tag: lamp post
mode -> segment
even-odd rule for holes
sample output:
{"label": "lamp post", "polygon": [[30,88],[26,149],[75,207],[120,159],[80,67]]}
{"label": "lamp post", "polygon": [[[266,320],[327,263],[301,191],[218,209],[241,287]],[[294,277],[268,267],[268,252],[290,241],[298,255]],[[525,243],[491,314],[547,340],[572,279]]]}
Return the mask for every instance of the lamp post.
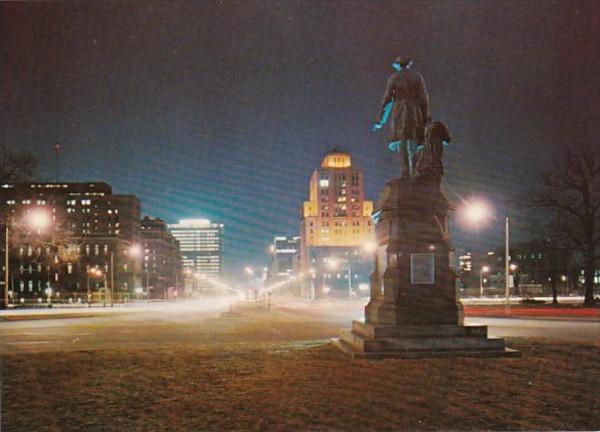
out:
{"label": "lamp post", "polygon": [[[471,202],[467,202],[463,209],[463,213],[468,224],[475,225],[484,222],[491,217],[492,213],[489,207],[485,202],[478,200],[472,200]],[[510,266],[509,243],[509,234],[510,222],[508,214],[505,218],[505,299],[506,305],[509,305],[509,298],[510,294],[509,287],[509,274]],[[482,293],[482,281],[480,284],[480,290]]]}
{"label": "lamp post", "polygon": [[47,296],[47,302],[50,308],[51,303],[51,299],[52,293],[53,291],[51,287],[47,287],[45,291],[45,292]]}
{"label": "lamp post", "polygon": [[252,297],[255,297],[252,292],[252,286],[251,281],[252,283],[252,278],[254,275],[254,271],[250,266],[246,266],[244,270],[248,278],[247,290],[247,294],[248,300],[252,300],[251,296]]}
{"label": "lamp post", "polygon": [[505,290],[506,304],[509,305],[510,290],[509,281],[510,258],[509,251],[509,216],[506,216],[505,219]]}
{"label": "lamp post", "polygon": [[91,307],[91,303],[92,295],[90,285],[90,275],[93,276],[97,277],[102,276],[102,272],[99,269],[95,268],[89,268],[87,272],[87,283],[86,281],[87,289],[87,297],[88,307],[92,308]]}
{"label": "lamp post", "polygon": [[311,300],[315,300],[316,299],[315,286],[314,281],[316,276],[316,272],[315,269],[311,268],[309,271],[310,275],[310,298]]}
{"label": "lamp post", "polygon": [[[115,249],[111,249],[110,256],[110,306],[114,308],[114,302],[113,298],[114,290],[114,257]],[[141,246],[137,244],[134,244],[125,249],[128,254],[135,257],[137,256],[141,256],[142,252]],[[122,251],[124,249],[119,249]],[[106,274],[105,277],[106,280]]]}
{"label": "lamp post", "polygon": [[490,270],[489,266],[485,265],[481,267],[480,274],[480,298],[484,297],[483,296],[483,274],[488,272]]}
{"label": "lamp post", "polygon": [[91,299],[90,280],[90,274],[92,271],[93,270],[88,268],[86,272],[86,283],[87,299],[88,307],[91,308]]}
{"label": "lamp post", "polygon": [[5,265],[4,284],[3,299],[3,303],[2,307],[5,309],[8,308],[9,302],[8,290],[9,282],[9,237],[10,233],[8,217],[5,221]]}
{"label": "lamp post", "polygon": [[513,283],[512,284],[514,289],[515,295],[517,294],[517,290],[518,286],[517,281],[517,277],[516,272],[518,268],[518,265],[514,263],[511,263],[509,267],[511,272],[510,278],[511,276],[512,278]]}

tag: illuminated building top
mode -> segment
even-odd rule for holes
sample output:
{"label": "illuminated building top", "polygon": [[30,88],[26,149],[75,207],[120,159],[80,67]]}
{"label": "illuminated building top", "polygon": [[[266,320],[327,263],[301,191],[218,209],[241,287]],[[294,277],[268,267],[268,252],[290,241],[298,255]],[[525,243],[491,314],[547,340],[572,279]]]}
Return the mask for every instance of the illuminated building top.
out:
{"label": "illuminated building top", "polygon": [[321,164],[321,168],[347,168],[351,167],[352,163],[350,154],[343,152],[338,151],[335,149],[326,154]]}

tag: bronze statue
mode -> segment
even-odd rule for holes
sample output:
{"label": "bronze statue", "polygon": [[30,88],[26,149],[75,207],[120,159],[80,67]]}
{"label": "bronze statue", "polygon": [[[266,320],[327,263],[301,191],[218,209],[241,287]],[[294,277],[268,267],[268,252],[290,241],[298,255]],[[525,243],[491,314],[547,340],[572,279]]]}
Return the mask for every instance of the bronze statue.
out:
{"label": "bronze statue", "polygon": [[399,56],[393,63],[394,71],[387,81],[387,86],[381,108],[379,121],[372,126],[374,132],[382,128],[391,114],[392,121],[391,126],[392,137],[388,148],[392,151],[397,151],[401,153],[402,161],[402,178],[410,177],[414,164],[414,157],[416,153],[416,148],[424,142],[424,131],[426,124],[430,121],[429,106],[429,100],[424,80],[421,74],[410,69],[413,63],[412,59],[406,56]]}

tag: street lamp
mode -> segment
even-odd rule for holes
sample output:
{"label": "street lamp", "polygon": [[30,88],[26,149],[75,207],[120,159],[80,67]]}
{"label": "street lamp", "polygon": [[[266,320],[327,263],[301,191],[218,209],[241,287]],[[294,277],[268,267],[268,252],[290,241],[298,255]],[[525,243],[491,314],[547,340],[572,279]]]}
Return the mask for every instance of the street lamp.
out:
{"label": "street lamp", "polygon": [[310,276],[310,299],[315,301],[316,297],[315,289],[315,285],[314,281],[316,276],[316,272],[314,268],[310,268],[309,270]]}
{"label": "street lamp", "polygon": [[[143,262],[144,250],[140,244],[133,244],[127,248],[127,252],[130,256],[135,257],[142,258]],[[145,269],[143,263],[142,264],[142,278],[143,276],[144,270],[146,274],[146,288],[148,291],[149,279],[149,271],[147,265]],[[114,272],[114,267],[112,253],[113,253],[111,250],[111,278],[113,270]],[[112,285],[111,287],[111,307],[112,305]]]}
{"label": "street lamp", "polygon": [[35,209],[27,214],[27,221],[29,226],[34,229],[40,231],[48,227],[51,223],[51,218],[49,214],[45,210],[39,209]]}
{"label": "street lamp", "polygon": [[492,217],[492,212],[491,208],[485,201],[477,199],[473,199],[465,202],[460,212],[462,222],[467,225],[473,227],[478,227],[480,224],[485,223]]}
{"label": "street lamp", "polygon": [[87,299],[88,307],[91,307],[91,299],[90,280],[90,275],[96,275],[96,269],[94,268],[89,268],[86,273],[86,281],[87,295]]}
{"label": "street lamp", "polygon": [[374,241],[367,241],[363,246],[362,248],[364,252],[368,254],[374,254],[377,248],[377,243]]}
{"label": "street lamp", "polygon": [[483,274],[489,272],[490,268],[489,266],[485,265],[481,267],[480,274],[480,298],[484,297],[483,296]]}
{"label": "street lamp", "polygon": [[[114,257],[115,249],[111,247],[110,256],[110,281],[111,279],[110,287],[110,306],[114,308],[114,300],[113,296],[114,292],[114,282],[115,278],[114,271]],[[137,256],[141,256],[143,252],[141,246],[138,244],[134,244],[125,249],[128,254],[135,257]],[[123,251],[123,249],[118,249],[119,251]],[[106,274],[105,279],[106,281]]]}
{"label": "street lamp", "polygon": [[[470,200],[472,201],[467,201],[463,207],[462,212],[464,221],[469,225],[476,226],[489,220],[493,215],[491,208],[488,204],[481,200]],[[509,243],[509,217],[508,214],[505,218],[505,293],[506,303],[508,306],[510,293],[509,288],[509,274],[510,266]]]}
{"label": "street lamp", "polygon": [[246,266],[244,270],[247,276],[248,276],[247,289],[247,296],[248,300],[252,300],[254,296],[255,299],[256,298],[256,294],[253,290],[252,283],[252,276],[254,275],[254,271],[250,266]]}
{"label": "street lamp", "polygon": [[51,304],[51,300],[52,292],[53,292],[52,288],[49,287],[45,289],[45,292],[47,296],[47,302],[49,306]]}

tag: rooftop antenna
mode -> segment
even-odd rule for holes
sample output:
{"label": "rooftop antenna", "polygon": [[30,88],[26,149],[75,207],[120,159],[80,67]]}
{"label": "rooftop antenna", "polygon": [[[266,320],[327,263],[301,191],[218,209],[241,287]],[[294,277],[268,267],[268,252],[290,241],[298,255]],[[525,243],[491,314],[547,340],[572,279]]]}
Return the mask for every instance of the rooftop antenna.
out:
{"label": "rooftop antenna", "polygon": [[61,145],[57,142],[56,141],[54,145],[55,155],[55,182],[58,183],[59,181],[60,170],[59,161],[59,156]]}

